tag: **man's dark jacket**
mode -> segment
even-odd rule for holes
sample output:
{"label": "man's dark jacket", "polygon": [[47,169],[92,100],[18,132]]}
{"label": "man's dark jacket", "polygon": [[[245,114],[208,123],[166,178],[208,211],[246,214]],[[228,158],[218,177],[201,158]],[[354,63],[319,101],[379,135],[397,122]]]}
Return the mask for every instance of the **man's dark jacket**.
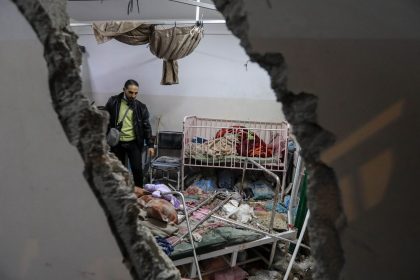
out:
{"label": "man's dark jacket", "polygon": [[[137,141],[140,147],[144,147],[144,140],[148,147],[153,147],[152,136],[152,131],[151,126],[149,120],[149,113],[146,105],[137,100],[134,100],[133,107],[133,126]],[[110,119],[108,129],[116,127],[118,119],[120,108],[121,101],[123,97],[124,93],[120,93],[120,94],[110,97],[105,107],[106,111],[110,114]]]}

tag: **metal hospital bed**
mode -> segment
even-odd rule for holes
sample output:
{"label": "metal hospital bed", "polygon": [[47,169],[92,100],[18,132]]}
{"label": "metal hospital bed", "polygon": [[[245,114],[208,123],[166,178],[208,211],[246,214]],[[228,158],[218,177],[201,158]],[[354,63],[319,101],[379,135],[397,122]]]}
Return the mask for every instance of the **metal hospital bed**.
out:
{"label": "metal hospital bed", "polygon": [[[189,166],[242,169],[242,186],[246,170],[261,170],[275,179],[276,183],[274,205],[285,196],[285,185],[287,158],[288,123],[279,123],[222,120],[193,117],[184,117],[181,163],[181,186],[184,190],[184,167]],[[261,238],[247,242],[228,246],[208,252],[197,254],[189,224],[188,228],[193,255],[174,260],[175,267],[190,265],[189,274],[190,278],[203,277],[198,262],[219,256],[223,256],[230,267],[247,263],[258,260],[263,260],[269,267],[272,265],[278,241],[296,244],[292,262],[300,246],[310,248],[301,243],[305,229],[303,228],[297,240],[297,231],[293,226],[293,217],[290,206],[287,216],[287,220],[289,227],[285,232],[278,233],[273,231],[274,216],[276,211],[273,206],[268,231],[257,228],[211,213],[212,218],[218,219],[231,225],[261,234]],[[202,145],[209,141],[216,139],[222,130],[227,134],[245,135],[253,138],[254,142],[240,140],[237,136],[232,138],[231,145],[225,146],[225,154],[207,153],[208,147],[202,149]],[[300,169],[295,172],[291,191],[291,205],[295,204],[299,182],[301,162],[299,158],[297,167]],[[238,254],[246,250],[253,250],[257,254],[249,259],[238,261]],[[270,245],[269,258],[265,254],[254,250],[264,245]],[[260,154],[248,153],[251,145],[259,147]],[[187,209],[184,209],[186,220],[188,216]],[[240,154],[244,150],[248,152],[245,156]],[[281,173],[281,180],[276,173]]]}

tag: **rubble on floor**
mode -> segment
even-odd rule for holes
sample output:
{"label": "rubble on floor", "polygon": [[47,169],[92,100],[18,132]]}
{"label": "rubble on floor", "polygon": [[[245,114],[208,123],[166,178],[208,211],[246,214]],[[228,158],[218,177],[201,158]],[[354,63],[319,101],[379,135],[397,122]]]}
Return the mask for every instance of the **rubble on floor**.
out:
{"label": "rubble on floor", "polygon": [[[217,172],[196,173],[185,178],[188,187],[182,192],[185,200],[186,209],[179,207],[181,203],[172,196],[164,195],[171,190],[163,184],[146,184],[143,189],[137,187],[136,192],[140,206],[146,214],[139,222],[152,228],[156,234],[163,238],[157,237],[157,241],[164,251],[175,261],[188,257],[192,250],[188,235],[189,230],[187,225],[184,211],[188,211],[189,221],[192,226],[191,233],[195,249],[200,254],[229,246],[251,242],[263,237],[261,231],[270,232],[270,225],[274,234],[288,231],[290,227],[287,216],[290,205],[290,195],[286,195],[278,201],[274,196],[274,182],[262,174],[252,173],[243,177],[240,172],[235,173],[229,170]],[[236,249],[236,256],[218,255],[200,261],[200,268],[202,279],[213,280],[272,279],[283,279],[291,259],[292,248],[281,242],[277,242],[277,247],[272,264],[267,271],[268,259],[266,253],[271,251],[273,247],[265,243],[245,249]],[[293,280],[307,280],[312,279],[312,272],[314,265],[312,258],[307,256],[310,252],[306,248],[301,248],[290,273],[288,279]],[[182,276],[195,276],[189,261],[185,267],[181,260],[179,267]],[[156,215],[148,211],[149,197],[160,200],[156,208]],[[153,219],[167,223],[166,227],[156,228],[158,224]],[[173,225],[178,229],[171,234],[167,234],[170,229]],[[234,224],[226,223],[225,219],[233,220]],[[274,216],[271,222],[272,210],[274,210]],[[245,229],[241,224],[251,227]],[[231,267],[232,263],[241,265]],[[291,212],[297,210],[295,205]],[[252,228],[259,230],[254,232]],[[305,239],[303,243],[309,243]]]}

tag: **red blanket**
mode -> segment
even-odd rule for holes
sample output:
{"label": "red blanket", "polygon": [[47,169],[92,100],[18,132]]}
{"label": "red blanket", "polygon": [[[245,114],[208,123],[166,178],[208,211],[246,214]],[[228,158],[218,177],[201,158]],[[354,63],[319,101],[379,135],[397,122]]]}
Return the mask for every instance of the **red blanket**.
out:
{"label": "red blanket", "polygon": [[219,138],[223,136],[228,133],[237,135],[238,139],[236,146],[237,153],[242,156],[255,157],[260,157],[264,158],[268,157],[272,157],[272,149],[267,147],[266,143],[255,133],[249,130],[242,126],[233,126],[230,128],[224,128],[219,130],[216,134],[215,138]]}

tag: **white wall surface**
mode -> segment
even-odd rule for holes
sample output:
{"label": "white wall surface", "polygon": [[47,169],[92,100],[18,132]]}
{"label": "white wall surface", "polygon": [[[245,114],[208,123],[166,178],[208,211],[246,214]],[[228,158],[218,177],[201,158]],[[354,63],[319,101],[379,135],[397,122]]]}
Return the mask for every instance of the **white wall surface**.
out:
{"label": "white wall surface", "polygon": [[281,105],[273,101],[246,99],[231,99],[204,97],[192,97],[156,96],[146,95],[139,98],[148,105],[148,108],[151,113],[151,123],[155,132],[158,117],[160,117],[159,130],[169,130],[182,131],[182,123],[184,116],[193,116],[232,120],[261,121],[267,121],[278,122],[284,119],[281,109]]}
{"label": "white wall surface", "polygon": [[108,226],[103,212],[82,176],[83,164],[75,148],[68,143],[52,107],[48,87],[48,76],[42,47],[31,28],[9,0],[0,0],[0,126],[2,130],[0,136],[0,280],[41,280],[56,279],[69,280],[82,279],[93,280],[130,279],[129,275],[122,263],[122,257]]}
{"label": "white wall surface", "polygon": [[148,107],[151,114],[152,125],[156,128],[156,118],[161,117],[160,129],[167,130],[181,130],[184,116],[191,115],[227,119],[266,121],[284,121],[280,103],[275,102],[275,96],[270,86],[270,80],[268,74],[255,63],[248,62],[248,68],[244,66],[249,59],[239,44],[239,40],[223,27],[205,26],[206,34],[195,51],[190,55],[178,61],[179,65],[179,84],[167,86],[160,85],[162,70],[162,61],[154,56],[146,46],[129,46],[114,40],[98,45],[90,30],[78,30],[79,36],[79,44],[86,47],[87,52],[84,56],[83,72],[84,90],[98,105],[104,105],[109,97],[122,91],[123,84],[128,79],[132,78],[138,80],[140,84],[140,92],[138,99],[144,102]]}

